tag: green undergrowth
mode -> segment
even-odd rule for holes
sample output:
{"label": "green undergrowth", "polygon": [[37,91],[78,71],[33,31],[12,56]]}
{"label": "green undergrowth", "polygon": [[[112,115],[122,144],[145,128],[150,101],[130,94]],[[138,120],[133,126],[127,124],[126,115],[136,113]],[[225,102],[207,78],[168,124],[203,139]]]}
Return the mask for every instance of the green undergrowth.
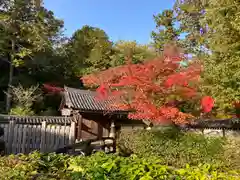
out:
{"label": "green undergrowth", "polygon": [[119,154],[123,156],[127,156],[131,154],[134,154],[140,157],[146,157],[155,156],[164,161],[164,164],[180,168],[185,166],[186,164],[190,164],[192,166],[196,166],[201,163],[217,164],[218,166],[235,169],[240,169],[240,143],[235,140],[229,140],[219,137],[208,137],[201,135],[193,133],[183,133],[176,129],[172,128],[164,128],[162,129],[157,129],[148,131],[146,130],[124,131],[120,134],[118,141],[118,150]]}
{"label": "green undergrowth", "polygon": [[205,137],[201,135],[186,133],[182,133],[175,129],[168,128],[159,130],[122,132],[119,137],[118,142],[118,153],[109,155],[102,153],[97,153],[87,157],[62,155],[52,153],[50,154],[42,154],[37,152],[27,155],[13,155],[0,157],[0,179],[9,180],[15,179],[20,180],[83,180],[174,180],[240,180],[240,143],[235,140],[228,140],[215,137]]}
{"label": "green undergrowth", "polygon": [[24,155],[8,156],[0,158],[0,179],[11,179],[26,180],[30,179],[47,180],[55,179],[62,180],[162,180],[176,180],[180,179],[199,180],[205,180],[210,179],[214,180],[223,179],[240,179],[240,174],[236,171],[231,171],[227,169],[221,169],[215,165],[205,164],[200,164],[197,166],[191,166],[187,164],[183,169],[165,165],[164,162],[157,157],[139,157],[135,155],[131,155],[130,157],[122,157],[115,154],[111,155],[107,155],[103,153],[97,153],[88,157],[75,157],[52,154],[41,154],[36,152],[29,155]]}

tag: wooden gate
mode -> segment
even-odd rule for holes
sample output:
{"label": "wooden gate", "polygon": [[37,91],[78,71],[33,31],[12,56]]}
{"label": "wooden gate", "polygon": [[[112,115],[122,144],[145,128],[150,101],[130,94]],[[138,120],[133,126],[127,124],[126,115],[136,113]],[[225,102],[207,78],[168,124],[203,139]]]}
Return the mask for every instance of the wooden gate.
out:
{"label": "wooden gate", "polygon": [[104,137],[109,137],[110,131],[110,126],[109,122],[105,121],[103,121],[89,117],[78,115],[74,116],[74,118],[77,123],[76,133],[76,137],[77,141],[91,139],[96,139],[96,138],[100,139]]}

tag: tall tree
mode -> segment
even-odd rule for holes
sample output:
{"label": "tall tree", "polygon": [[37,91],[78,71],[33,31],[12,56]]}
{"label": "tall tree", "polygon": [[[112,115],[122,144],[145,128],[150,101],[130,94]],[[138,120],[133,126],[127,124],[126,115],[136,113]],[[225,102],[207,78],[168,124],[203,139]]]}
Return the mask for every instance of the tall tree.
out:
{"label": "tall tree", "polygon": [[203,20],[203,25],[208,27],[207,32],[205,36],[208,48],[210,53],[204,60],[204,70],[203,79],[205,83],[204,89],[207,93],[211,93],[216,100],[219,110],[223,111],[223,113],[232,109],[233,101],[240,101],[240,90],[239,92],[240,84],[240,70],[239,72],[240,64],[240,22],[239,18],[240,6],[240,2],[235,0],[222,1],[209,0],[208,8],[206,8],[206,13]]}
{"label": "tall tree", "polygon": [[38,3],[36,6],[35,1],[16,0],[12,1],[1,1],[0,7],[1,7],[0,17],[1,21],[0,24],[1,34],[2,40],[0,45],[2,54],[2,56],[7,56],[9,65],[9,77],[7,99],[6,106],[6,110],[9,111],[11,98],[10,95],[10,88],[12,84],[14,72],[14,67],[18,67],[24,65],[25,62],[33,59],[33,55],[38,52],[51,48],[56,36],[60,29],[64,25],[62,21],[55,19],[52,12],[47,10]]}
{"label": "tall tree", "polygon": [[164,10],[163,12],[153,16],[156,24],[156,30],[152,32],[152,36],[154,43],[154,45],[156,49],[158,52],[162,52],[165,44],[167,44],[171,42],[176,42],[180,39],[179,38],[181,31],[177,28],[176,24],[177,20],[176,18],[173,10]]}
{"label": "tall tree", "polygon": [[204,48],[206,44],[205,43],[204,35],[207,31],[207,26],[202,24],[201,22],[204,17],[205,13],[205,9],[208,5],[208,0],[177,0],[175,3],[174,7],[174,11],[176,16],[177,21],[179,22],[180,30],[185,36],[182,43],[184,47],[188,52],[193,53],[197,55],[201,55],[205,50]]}
{"label": "tall tree", "polygon": [[156,56],[156,54],[153,48],[152,48],[148,45],[143,45],[139,44],[135,41],[119,41],[114,44],[113,49],[114,53],[111,57],[111,66],[115,67],[116,66],[122,65],[126,63],[126,57],[131,57],[132,61],[134,64],[139,63],[147,59],[151,59]]}
{"label": "tall tree", "polygon": [[83,29],[78,30],[75,32],[67,45],[69,61],[69,67],[71,67],[76,76],[81,76],[84,74],[86,74],[106,69],[110,67],[110,57],[112,53],[112,43],[110,42],[108,37],[106,33],[102,30],[98,28],[87,26],[85,26],[81,28]]}

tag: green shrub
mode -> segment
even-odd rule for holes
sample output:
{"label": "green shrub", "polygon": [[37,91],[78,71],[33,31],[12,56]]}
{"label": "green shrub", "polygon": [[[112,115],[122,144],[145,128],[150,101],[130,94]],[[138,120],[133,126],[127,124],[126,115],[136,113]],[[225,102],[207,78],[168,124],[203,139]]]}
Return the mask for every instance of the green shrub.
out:
{"label": "green shrub", "polygon": [[146,130],[127,131],[123,131],[120,135],[118,142],[119,153],[123,155],[132,153],[142,157],[157,156],[167,165],[178,167],[183,167],[187,163],[191,165],[196,165],[200,163],[218,163],[218,164],[223,162],[224,144],[224,140],[220,138],[206,137],[199,135],[191,133],[182,133],[175,129],[171,128],[165,128],[167,129],[146,131]]}
{"label": "green shrub", "polygon": [[237,138],[231,138],[233,139],[228,139],[227,138],[226,143],[224,147],[224,153],[223,157],[225,165],[228,165],[229,169],[230,168],[240,169],[240,140]]}
{"label": "green shrub", "polygon": [[67,157],[68,156],[61,156],[54,154],[46,154],[46,155],[35,152],[35,153],[28,155],[15,155],[17,156],[12,155],[0,158],[0,179],[12,180],[13,179],[23,180],[32,179],[35,177],[39,176],[38,180],[43,179],[41,180],[54,179],[59,179],[63,180],[66,179],[67,175],[65,175],[65,164]]}
{"label": "green shrub", "polygon": [[118,180],[128,179],[137,180],[156,180],[165,179],[169,180],[178,179],[210,179],[214,180],[222,178],[225,179],[236,179],[240,175],[235,172],[225,172],[218,169],[218,168],[208,164],[191,167],[188,165],[181,169],[177,169],[173,167],[164,165],[162,161],[155,157],[140,158],[136,156],[124,157],[113,155],[96,154],[88,158],[73,158],[70,164],[69,169],[73,170],[71,173],[75,179],[94,179],[99,180],[103,179]]}
{"label": "green shrub", "polygon": [[56,179],[61,180],[135,180],[160,180],[195,179],[209,179],[216,180],[221,179],[236,180],[240,178],[240,172],[234,171],[229,171],[226,169],[220,169],[214,165],[204,164],[196,166],[191,166],[187,165],[181,169],[165,165],[158,157],[148,157],[142,158],[135,155],[128,157],[123,157],[115,155],[107,155],[103,153],[97,153],[89,157],[75,157],[52,154],[44,154],[34,153],[27,156],[23,155],[3,157],[0,158],[0,179],[9,179],[28,180],[33,179],[38,175],[38,180],[52,180]]}
{"label": "green shrub", "polygon": [[10,115],[14,115],[25,116],[30,116],[34,115],[34,111],[29,107],[24,107],[19,106],[12,108],[10,111]]}

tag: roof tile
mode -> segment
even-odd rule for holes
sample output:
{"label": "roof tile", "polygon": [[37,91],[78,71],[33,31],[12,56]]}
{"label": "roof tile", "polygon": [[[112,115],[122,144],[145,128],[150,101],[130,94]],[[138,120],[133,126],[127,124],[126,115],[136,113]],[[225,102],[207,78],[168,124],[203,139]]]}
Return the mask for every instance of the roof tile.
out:
{"label": "roof tile", "polygon": [[67,87],[65,87],[64,97],[65,99],[65,103],[68,108],[72,108],[77,109],[84,111],[104,111],[117,112],[115,111],[124,112],[120,110],[111,106],[115,102],[113,98],[111,100],[110,98],[105,100],[98,100],[96,97],[97,95],[95,91],[85,90],[76,89]]}

